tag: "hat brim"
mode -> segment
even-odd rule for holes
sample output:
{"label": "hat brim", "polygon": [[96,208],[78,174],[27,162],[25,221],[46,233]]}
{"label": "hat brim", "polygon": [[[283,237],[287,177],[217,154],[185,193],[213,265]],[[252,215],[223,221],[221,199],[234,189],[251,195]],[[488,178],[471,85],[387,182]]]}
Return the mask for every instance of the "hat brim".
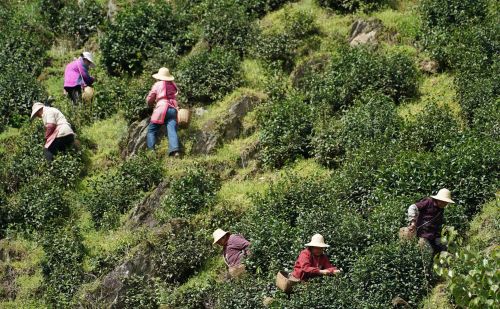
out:
{"label": "hat brim", "polygon": [[217,238],[214,239],[213,244],[215,244],[221,239],[229,233],[229,232],[226,231],[226,232]]}
{"label": "hat brim", "polygon": [[39,106],[39,107],[32,111],[30,119],[31,121],[33,118],[39,110],[43,108],[43,106]]}
{"label": "hat brim", "polygon": [[436,196],[431,196],[431,198],[442,201],[453,204],[454,204],[456,203],[452,200],[447,198]]}
{"label": "hat brim", "polygon": [[157,74],[153,74],[152,77],[158,80],[165,81],[174,81],[175,78],[172,76],[164,76]]}
{"label": "hat brim", "polygon": [[307,247],[316,247],[325,248],[330,247],[330,245],[318,243],[308,243],[304,245]]}

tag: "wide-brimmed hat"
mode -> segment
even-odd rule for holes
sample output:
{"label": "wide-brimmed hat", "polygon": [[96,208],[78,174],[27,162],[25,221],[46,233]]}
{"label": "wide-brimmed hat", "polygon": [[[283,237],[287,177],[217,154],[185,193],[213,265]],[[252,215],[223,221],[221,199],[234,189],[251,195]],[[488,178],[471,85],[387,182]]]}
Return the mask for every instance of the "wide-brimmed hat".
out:
{"label": "wide-brimmed hat", "polygon": [[95,64],[93,58],[92,54],[89,52],[83,52],[82,54],[82,58],[86,59],[92,63],[93,64]]}
{"label": "wide-brimmed hat", "polygon": [[325,248],[330,246],[326,244],[325,245],[324,238],[321,234],[316,234],[314,235],[313,235],[310,242],[306,244],[305,245],[305,246],[310,247],[318,247]]}
{"label": "wide-brimmed hat", "polygon": [[227,234],[230,232],[228,232],[223,230],[219,228],[213,232],[213,237],[214,239],[213,244],[217,243],[217,242]]}
{"label": "wide-brimmed hat", "polygon": [[449,203],[455,203],[451,198],[451,193],[448,189],[444,188],[440,190],[439,190],[437,195],[431,196],[431,198]]}
{"label": "wide-brimmed hat", "polygon": [[32,107],[32,110],[30,119],[34,119],[33,118],[38,111],[44,107],[44,104],[39,102],[35,102]]}
{"label": "wide-brimmed hat", "polygon": [[174,80],[174,76],[172,76],[168,68],[163,67],[159,69],[158,73],[152,75],[152,77],[158,80],[167,81],[172,81]]}

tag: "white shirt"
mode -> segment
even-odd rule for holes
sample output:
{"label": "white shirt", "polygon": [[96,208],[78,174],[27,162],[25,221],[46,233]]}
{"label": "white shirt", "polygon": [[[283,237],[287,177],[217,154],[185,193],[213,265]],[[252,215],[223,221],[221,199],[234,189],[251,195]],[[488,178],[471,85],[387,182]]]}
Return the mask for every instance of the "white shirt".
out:
{"label": "white shirt", "polygon": [[64,115],[56,108],[50,107],[45,106],[43,109],[42,118],[44,125],[50,124],[54,124],[57,126],[56,130],[58,131],[57,138],[62,137],[69,135],[74,134],[69,123],[66,119]]}

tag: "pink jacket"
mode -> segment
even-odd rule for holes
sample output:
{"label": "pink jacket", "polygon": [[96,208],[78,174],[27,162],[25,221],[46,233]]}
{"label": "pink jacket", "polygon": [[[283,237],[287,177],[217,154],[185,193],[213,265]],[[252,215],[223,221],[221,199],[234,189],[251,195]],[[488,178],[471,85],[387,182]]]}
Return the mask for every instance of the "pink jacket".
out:
{"label": "pink jacket", "polygon": [[296,279],[306,280],[316,276],[320,276],[320,271],[325,269],[332,273],[334,273],[337,269],[330,262],[327,256],[324,254],[318,257],[314,256],[308,248],[301,251],[294,266],[294,270],[292,274]]}
{"label": "pink jacket", "polygon": [[82,86],[91,86],[94,81],[94,78],[90,76],[88,72],[88,68],[84,64],[82,58],[80,57],[67,65],[65,69],[64,78],[64,87],[74,87],[79,85]]}
{"label": "pink jacket", "polygon": [[164,123],[165,118],[168,108],[173,108],[178,109],[176,97],[178,90],[177,86],[174,82],[164,81],[157,81],[153,86],[146,99],[148,105],[152,105],[155,104],[154,110],[151,119],[152,123],[160,124]]}

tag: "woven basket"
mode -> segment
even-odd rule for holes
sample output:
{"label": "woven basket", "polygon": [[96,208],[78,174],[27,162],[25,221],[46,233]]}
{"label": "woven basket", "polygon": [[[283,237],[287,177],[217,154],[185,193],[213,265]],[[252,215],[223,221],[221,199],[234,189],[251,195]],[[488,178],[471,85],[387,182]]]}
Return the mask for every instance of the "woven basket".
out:
{"label": "woven basket", "polygon": [[286,293],[291,293],[293,289],[293,286],[299,282],[301,281],[297,279],[293,280],[289,280],[289,274],[283,271],[279,271],[277,274],[276,279],[276,284],[279,289]]}
{"label": "woven basket", "polygon": [[83,102],[87,103],[91,103],[94,96],[94,88],[89,86],[85,87],[84,88],[82,94],[82,98]]}
{"label": "woven basket", "polygon": [[228,271],[231,278],[239,278],[245,274],[246,272],[246,268],[244,264],[239,264],[239,265],[231,267],[229,267]]}
{"label": "woven basket", "polygon": [[178,114],[178,125],[181,127],[188,127],[190,120],[190,111],[187,109],[179,109]]}
{"label": "woven basket", "polygon": [[415,238],[416,236],[415,230],[414,232],[410,231],[408,227],[401,227],[399,231],[399,236],[400,240],[411,240]]}

